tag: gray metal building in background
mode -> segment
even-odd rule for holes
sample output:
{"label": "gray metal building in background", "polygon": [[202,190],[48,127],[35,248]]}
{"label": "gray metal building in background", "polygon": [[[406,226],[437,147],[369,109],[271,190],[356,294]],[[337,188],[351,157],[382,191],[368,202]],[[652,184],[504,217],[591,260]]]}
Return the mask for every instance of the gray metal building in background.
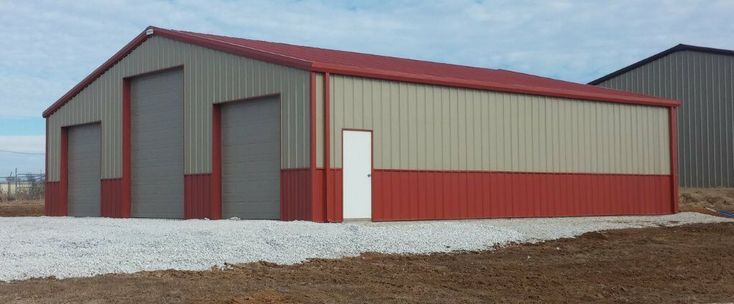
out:
{"label": "gray metal building in background", "polygon": [[686,187],[734,187],[734,51],[679,44],[672,48],[657,54],[593,81],[589,84],[679,100],[683,103],[677,113],[679,135],[678,142],[680,179],[680,185]]}

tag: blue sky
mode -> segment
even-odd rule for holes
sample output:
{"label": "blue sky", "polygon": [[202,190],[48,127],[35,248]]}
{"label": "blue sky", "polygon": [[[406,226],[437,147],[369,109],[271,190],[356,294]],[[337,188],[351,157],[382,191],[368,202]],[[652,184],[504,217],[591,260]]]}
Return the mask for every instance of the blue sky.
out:
{"label": "blue sky", "polygon": [[44,151],[44,123],[39,115],[44,109],[140,32],[148,25],[298,44],[493,68],[501,68],[584,83],[679,43],[734,49],[734,21],[734,1],[725,0],[717,1],[474,1],[452,0],[426,1],[241,1],[220,0],[200,1],[20,1],[0,0],[0,125],[0,175],[15,167],[36,172],[43,167],[43,156],[2,152],[8,150],[37,153]]}

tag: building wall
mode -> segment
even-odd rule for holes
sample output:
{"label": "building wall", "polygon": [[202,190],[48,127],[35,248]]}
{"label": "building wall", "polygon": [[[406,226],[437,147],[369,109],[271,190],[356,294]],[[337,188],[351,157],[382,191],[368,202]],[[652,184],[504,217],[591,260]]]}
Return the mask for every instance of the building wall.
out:
{"label": "building wall", "polygon": [[[340,221],[341,195],[341,131],[344,127],[374,130],[374,151],[373,204],[375,220],[433,219],[538,216],[624,214],[659,214],[674,211],[669,144],[669,108],[585,101],[455,88],[335,75],[328,77],[314,72],[312,92],[309,72],[261,62],[160,37],[153,36],[48,118],[49,140],[48,164],[50,181],[58,181],[63,170],[60,160],[64,152],[63,126],[101,121],[103,134],[102,151],[102,213],[106,216],[129,217],[129,200],[115,195],[128,192],[122,179],[122,78],[183,65],[185,82],[184,103],[185,209],[187,218],[200,217],[217,218],[217,170],[211,155],[218,117],[216,103],[276,93],[281,95],[281,218],[321,221]],[[329,99],[329,171],[309,169],[311,97],[315,107],[315,166],[324,166],[324,101]],[[47,214],[64,215],[66,187],[62,181],[47,184],[50,190]]]}
{"label": "building wall", "polygon": [[[517,217],[650,214],[667,214],[678,210],[671,164],[670,142],[671,108],[598,102],[455,88],[337,75],[330,75],[328,93],[329,107],[329,170],[317,169],[316,188],[324,191],[315,193],[314,201],[325,201],[324,221],[341,221],[343,208],[341,131],[345,128],[373,130],[372,214],[375,221]],[[319,140],[317,155],[323,159],[322,145]],[[323,108],[318,108],[317,118],[323,116]]]}
{"label": "building wall", "polygon": [[102,122],[102,179],[119,178],[122,174],[122,78],[183,65],[185,86],[184,99],[185,132],[184,136],[185,174],[211,173],[212,119],[212,104],[263,95],[279,93],[281,97],[281,168],[300,168],[309,166],[309,135],[308,128],[309,72],[241,57],[157,36],[152,36],[122,60],[111,68],[62,107],[48,117],[48,181],[58,181],[60,177],[60,153],[61,127],[92,122]]}
{"label": "building wall", "polygon": [[516,172],[635,174],[670,175],[668,108],[660,107],[582,101],[558,98],[504,93],[332,75],[331,80],[331,109],[330,162],[332,168],[341,168],[341,129],[346,128],[371,129],[374,133],[374,168],[379,169],[499,171]]}
{"label": "building wall", "polygon": [[678,142],[680,178],[680,186],[699,187],[734,186],[734,56],[729,56],[692,51],[679,51],[600,83],[601,86],[680,100],[682,104],[678,111]]}

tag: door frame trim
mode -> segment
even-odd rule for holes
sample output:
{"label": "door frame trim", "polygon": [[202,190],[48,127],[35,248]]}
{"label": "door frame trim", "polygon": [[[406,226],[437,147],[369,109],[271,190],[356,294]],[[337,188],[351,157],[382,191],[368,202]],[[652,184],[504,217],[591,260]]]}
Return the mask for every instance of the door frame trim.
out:
{"label": "door frame trim", "polygon": [[[370,136],[370,177],[370,190],[371,194],[370,199],[370,204],[371,214],[370,221],[373,221],[375,208],[374,199],[374,184],[373,180],[374,174],[374,132],[372,129],[350,128],[342,128],[340,134],[341,132],[341,166],[342,172],[344,169],[344,131],[369,132]],[[345,203],[343,197],[344,174],[342,174],[342,199],[341,216],[342,222],[344,219],[344,205]]]}

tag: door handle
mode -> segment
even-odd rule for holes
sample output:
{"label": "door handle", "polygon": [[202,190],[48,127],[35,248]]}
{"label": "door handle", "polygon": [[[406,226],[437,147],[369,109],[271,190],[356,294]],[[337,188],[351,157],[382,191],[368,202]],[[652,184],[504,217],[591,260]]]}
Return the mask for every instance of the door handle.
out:
{"label": "door handle", "polygon": [[371,177],[371,174],[367,174],[367,177]]}

